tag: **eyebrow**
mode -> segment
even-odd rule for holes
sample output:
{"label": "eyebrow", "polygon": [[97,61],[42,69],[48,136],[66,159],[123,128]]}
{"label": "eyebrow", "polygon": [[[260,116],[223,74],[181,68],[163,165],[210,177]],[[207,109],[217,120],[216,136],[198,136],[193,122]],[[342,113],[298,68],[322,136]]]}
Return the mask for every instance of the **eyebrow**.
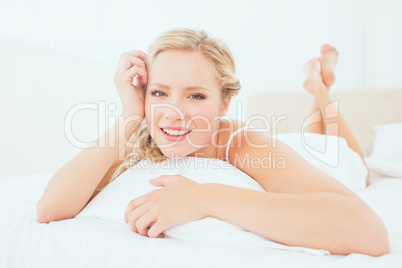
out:
{"label": "eyebrow", "polygon": [[[191,87],[186,87],[183,89],[188,90],[200,89],[203,90],[208,90],[210,89],[199,86],[189,86]],[[160,87],[171,90],[169,86],[158,83],[154,83],[152,84],[147,85],[150,86],[156,86]]]}

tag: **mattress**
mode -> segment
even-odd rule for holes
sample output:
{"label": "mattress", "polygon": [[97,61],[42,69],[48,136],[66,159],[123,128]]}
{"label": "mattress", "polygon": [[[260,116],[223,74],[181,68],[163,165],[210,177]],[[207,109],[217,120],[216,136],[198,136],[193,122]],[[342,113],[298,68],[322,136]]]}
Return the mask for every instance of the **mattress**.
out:
{"label": "mattress", "polygon": [[373,257],[361,254],[313,256],[305,253],[277,249],[257,248],[249,249],[168,238],[158,239],[145,237],[133,232],[125,225],[96,218],[74,218],[42,225],[36,219],[36,205],[53,173],[43,173],[37,175],[0,179],[0,267],[129,267],[292,267],[402,267],[402,178],[391,178],[372,173],[372,184],[364,190],[360,190],[356,193],[373,208],[383,220],[389,232],[390,253],[380,257]]}

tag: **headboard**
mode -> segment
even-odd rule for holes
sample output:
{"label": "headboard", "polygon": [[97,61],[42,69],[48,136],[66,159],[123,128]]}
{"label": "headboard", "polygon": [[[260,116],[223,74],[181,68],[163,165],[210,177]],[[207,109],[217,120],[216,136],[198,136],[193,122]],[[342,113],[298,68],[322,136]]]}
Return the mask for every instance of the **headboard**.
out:
{"label": "headboard", "polygon": [[[373,90],[358,90],[336,91],[330,91],[330,96],[334,101],[338,100],[339,110],[340,113],[348,124],[360,145],[365,156],[369,156],[371,153],[373,141],[375,137],[373,126],[398,122],[402,122],[402,89],[377,89]],[[301,132],[303,124],[312,113],[312,107],[314,100],[314,96],[305,92],[297,93],[287,92],[285,93],[262,93],[250,95],[247,100],[247,109],[246,116],[250,125],[260,128],[264,128],[272,134],[295,132]],[[258,118],[264,117],[271,125],[268,125]],[[272,125],[276,125],[276,130],[275,132]]]}

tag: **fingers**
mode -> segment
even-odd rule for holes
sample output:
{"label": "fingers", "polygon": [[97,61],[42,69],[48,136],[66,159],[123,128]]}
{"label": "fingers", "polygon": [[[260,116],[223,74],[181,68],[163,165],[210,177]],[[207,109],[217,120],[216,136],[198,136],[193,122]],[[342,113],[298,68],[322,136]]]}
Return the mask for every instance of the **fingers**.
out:
{"label": "fingers", "polygon": [[[143,83],[146,84],[147,82],[147,73],[146,68],[144,62],[137,58],[136,58],[129,56],[125,56],[120,62],[116,72],[115,79],[117,79],[125,74],[127,74],[127,70],[128,71],[133,69],[133,67],[139,67],[136,69],[141,70],[141,71]],[[132,78],[136,75],[136,73],[132,73],[131,79]]]}
{"label": "fingers", "polygon": [[[135,86],[139,86],[143,87],[146,83],[144,83],[143,78],[139,75],[137,75],[135,79],[135,83],[134,84]],[[147,75],[146,76],[147,78]]]}
{"label": "fingers", "polygon": [[127,207],[125,211],[124,217],[126,224],[128,221],[128,214],[133,210],[140,206],[149,200],[149,197],[151,193],[149,193],[132,200],[131,200]]}
{"label": "fingers", "polygon": [[163,175],[162,175],[158,177],[150,180],[150,183],[155,186],[165,186],[167,183],[166,177]]}
{"label": "fingers", "polygon": [[165,225],[164,227],[163,221],[159,220],[158,220],[150,227],[147,233],[150,238],[159,238],[164,237],[163,232],[167,230],[168,229]]}
{"label": "fingers", "polygon": [[122,75],[122,79],[125,79],[125,81],[132,81],[133,77],[137,76],[136,75],[140,76],[143,84],[146,84],[147,82],[147,75],[146,71],[138,66],[133,66]]}
{"label": "fingers", "polygon": [[133,57],[139,58],[144,61],[145,61],[147,54],[144,52],[140,50],[132,50],[134,51],[130,51],[124,52],[127,54]]}
{"label": "fingers", "polygon": [[[154,238],[164,238],[164,234],[162,233],[161,233],[156,237]],[[149,236],[149,235],[148,234],[148,236]],[[153,238],[153,237],[152,236],[152,238]]]}
{"label": "fingers", "polygon": [[118,66],[116,72],[114,80],[116,84],[116,82],[119,78],[121,76],[128,70],[132,68],[133,66],[137,66],[145,72],[145,77],[143,74],[142,79],[143,84],[147,84],[147,75],[146,77],[147,70],[144,61],[146,57],[145,53],[141,51],[130,51],[121,54]]}
{"label": "fingers", "polygon": [[[156,192],[162,189],[156,189],[158,190],[154,190],[146,194],[132,200],[130,202],[127,207],[125,211],[125,222],[127,222],[128,218],[128,214],[133,210],[149,201],[151,196],[155,194],[155,192]],[[152,205],[152,202],[151,203]]]}
{"label": "fingers", "polygon": [[118,66],[118,70],[122,70],[123,72],[126,70],[127,70],[133,66],[137,66],[146,71],[146,67],[144,61],[138,58],[130,56],[131,55],[127,55],[124,57],[123,58],[120,66]]}
{"label": "fingers", "polygon": [[150,225],[152,228],[153,223],[157,220],[154,214],[150,211],[149,211],[143,215],[137,220],[136,219],[135,225],[138,233],[144,236],[147,236]]}
{"label": "fingers", "polygon": [[120,57],[117,69],[117,71],[122,71],[126,70],[132,66],[135,65],[137,65],[144,68],[145,70],[145,65],[144,60],[138,57],[136,57],[127,53],[122,53]]}
{"label": "fingers", "polygon": [[177,181],[178,181],[181,179],[180,175],[162,175],[158,177],[150,180],[151,184],[155,186],[165,186]]}
{"label": "fingers", "polygon": [[[151,206],[150,203],[147,203],[130,212],[128,216],[129,224],[131,230],[140,234],[144,236],[148,236],[154,238],[164,238],[162,231],[167,230],[162,228],[160,221],[156,228],[152,227],[158,222],[155,212],[151,210]],[[149,230],[153,228],[151,233],[152,236],[149,236]]]}
{"label": "fingers", "polygon": [[149,203],[147,203],[140,206],[133,210],[128,212],[127,217],[127,221],[129,224],[131,230],[135,232],[138,232],[137,224],[137,220],[140,218],[150,210],[150,208]]}

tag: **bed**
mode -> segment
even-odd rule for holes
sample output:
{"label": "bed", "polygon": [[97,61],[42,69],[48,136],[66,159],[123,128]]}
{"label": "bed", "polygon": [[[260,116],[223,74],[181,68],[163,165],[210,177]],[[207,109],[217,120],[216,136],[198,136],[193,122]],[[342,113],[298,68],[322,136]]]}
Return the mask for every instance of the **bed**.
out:
{"label": "bed", "polygon": [[[390,253],[380,257],[372,257],[360,254],[315,256],[310,254],[279,249],[265,248],[243,248],[177,239],[151,239],[132,232],[128,227],[123,224],[92,217],[75,218],[47,224],[39,224],[36,218],[36,204],[53,173],[43,173],[31,176],[23,176],[15,178],[4,178],[0,180],[0,267],[126,267],[130,265],[137,267],[263,267],[271,266],[298,267],[353,267],[357,266],[372,267],[402,267],[402,261],[402,182],[402,176],[398,176],[400,163],[376,159],[374,150],[370,157],[366,157],[367,164],[372,167],[371,185],[365,189],[356,192],[364,200],[381,216],[387,227],[390,239]],[[389,142],[388,134],[394,135],[395,128],[383,129],[376,127],[377,136],[386,140],[381,144],[377,138],[375,146],[381,146]],[[267,94],[263,97],[273,101],[274,96]],[[400,124],[386,124],[386,126],[396,126],[400,132]],[[364,147],[366,152],[377,149]],[[255,113],[255,105],[250,112]]]}
{"label": "bed", "polygon": [[[144,237],[131,231],[127,225],[101,217],[92,217],[89,213],[85,216],[41,225],[36,219],[36,205],[53,172],[31,172],[32,175],[11,176],[0,179],[0,267],[184,267],[402,267],[402,145],[399,140],[402,134],[402,89],[385,89],[364,91],[356,90],[331,92],[333,99],[339,101],[339,109],[346,118],[362,147],[367,164],[371,172],[371,186],[354,191],[376,211],[383,220],[389,232],[390,253],[380,257],[373,257],[361,254],[339,255],[322,254],[300,250],[291,250],[285,247],[243,247],[233,244],[169,238],[155,239]],[[246,119],[258,115],[270,118],[285,115],[286,119],[280,121],[275,129],[267,128],[273,135],[303,133],[305,120],[309,116],[312,100],[307,94],[287,93],[266,93],[249,96],[248,101]],[[266,128],[257,120],[249,120],[248,123],[258,128]]]}

